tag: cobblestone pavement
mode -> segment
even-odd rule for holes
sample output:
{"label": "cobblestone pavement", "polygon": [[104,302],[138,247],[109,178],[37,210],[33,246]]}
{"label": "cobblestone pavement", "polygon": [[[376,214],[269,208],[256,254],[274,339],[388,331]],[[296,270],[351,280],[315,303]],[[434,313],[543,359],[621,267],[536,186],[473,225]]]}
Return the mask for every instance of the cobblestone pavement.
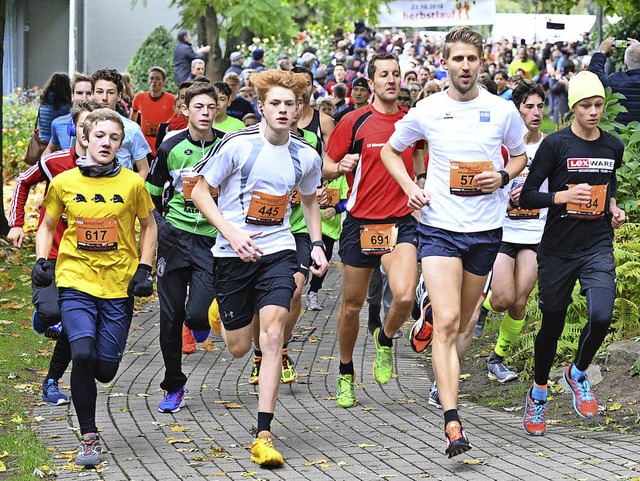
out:
{"label": "cobblestone pavement", "polygon": [[[559,480],[610,480],[639,479],[640,451],[637,437],[569,430],[555,425],[549,426],[546,437],[527,437],[522,428],[521,410],[516,415],[461,403],[460,414],[474,449],[450,460],[443,453],[444,445],[442,413],[427,404],[429,381],[425,358],[412,352],[404,338],[395,342],[396,377],[384,387],[375,384],[371,370],[375,349],[366,327],[366,307],[354,358],[359,383],[356,388],[358,406],[347,410],[336,407],[334,397],[339,360],[336,327],[341,278],[334,263],[319,297],[324,304],[322,312],[304,312],[296,331],[298,335],[288,348],[300,374],[296,383],[281,386],[273,429],[277,447],[285,456],[286,466],[276,469],[263,469],[249,461],[257,408],[257,388],[247,383],[252,358],[232,359],[219,336],[213,340],[219,349],[209,353],[203,349],[182,358],[189,391],[186,407],[176,414],[161,414],[156,410],[163,394],[159,388],[164,368],[160,350],[157,304],[151,303],[134,318],[127,351],[117,376],[109,386],[99,385],[97,414],[103,443],[103,462],[96,471],[74,471],[66,464],[78,442],[77,422],[72,408],[37,406],[35,430],[55,449],[57,479],[124,481],[207,479],[212,480],[374,480],[378,479]],[[68,394],[68,374],[61,385]]]}

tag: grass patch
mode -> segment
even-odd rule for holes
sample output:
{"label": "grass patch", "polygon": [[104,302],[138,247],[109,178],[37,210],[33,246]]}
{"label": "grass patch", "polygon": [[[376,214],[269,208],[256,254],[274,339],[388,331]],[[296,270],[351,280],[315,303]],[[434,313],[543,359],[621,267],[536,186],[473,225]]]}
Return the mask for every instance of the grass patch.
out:
{"label": "grass patch", "polygon": [[0,244],[0,457],[7,471],[0,473],[0,477],[7,475],[8,479],[18,481],[34,479],[33,473],[36,468],[50,463],[50,453],[42,442],[38,440],[31,428],[33,404],[39,401],[40,386],[47,369],[54,343],[34,332],[31,327],[31,315],[32,311],[30,269],[35,261],[32,246],[21,251]]}

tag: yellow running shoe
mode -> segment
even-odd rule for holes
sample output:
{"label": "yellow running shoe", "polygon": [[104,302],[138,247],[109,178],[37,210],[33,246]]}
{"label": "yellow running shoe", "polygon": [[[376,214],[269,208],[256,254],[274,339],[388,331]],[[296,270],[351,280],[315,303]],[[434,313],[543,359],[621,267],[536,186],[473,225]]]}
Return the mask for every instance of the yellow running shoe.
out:
{"label": "yellow running shoe", "polygon": [[354,390],[355,374],[339,374],[337,381],[336,400],[337,407],[348,408],[354,407],[357,403]]}
{"label": "yellow running shoe", "polygon": [[209,324],[212,330],[216,334],[221,334],[221,322],[217,300],[214,299],[211,304],[208,310],[208,316]]}
{"label": "yellow running shoe", "polygon": [[249,383],[255,385],[259,384],[259,376],[260,372],[261,360],[263,358],[256,356],[254,356],[251,375],[250,373]]}
{"label": "yellow running shoe", "polygon": [[254,440],[251,446],[251,462],[264,466],[279,466],[284,465],[284,460],[280,452],[275,449],[273,445],[272,434],[268,431],[261,431]]}
{"label": "yellow running shoe", "polygon": [[281,381],[286,384],[292,383],[296,380],[297,376],[297,372],[294,364],[288,353],[288,349],[282,349],[282,368]]}

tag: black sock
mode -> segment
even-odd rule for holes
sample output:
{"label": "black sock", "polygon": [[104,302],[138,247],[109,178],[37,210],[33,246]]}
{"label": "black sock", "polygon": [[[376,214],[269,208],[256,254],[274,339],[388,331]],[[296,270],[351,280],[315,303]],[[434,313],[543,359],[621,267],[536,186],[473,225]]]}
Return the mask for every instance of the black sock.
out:
{"label": "black sock", "polygon": [[348,363],[343,363],[341,360],[339,368],[339,373],[343,375],[354,375],[355,373],[354,369],[353,360]]}
{"label": "black sock", "polygon": [[271,423],[273,419],[274,415],[273,413],[262,412],[258,412],[258,416],[257,420],[258,424],[257,429],[257,434],[263,431],[267,431],[271,432]]}
{"label": "black sock", "polygon": [[288,347],[288,341],[283,344],[283,349],[287,349]]}
{"label": "black sock", "polygon": [[384,331],[384,328],[380,328],[379,334],[378,337],[378,343],[382,346],[388,347],[392,347],[393,346],[393,342],[392,338],[387,337]]}
{"label": "black sock", "polygon": [[494,351],[491,355],[489,359],[489,363],[499,362],[503,362],[504,358],[503,357],[499,355]]}
{"label": "black sock", "polygon": [[256,348],[254,348],[254,356],[257,357],[262,357],[262,351],[260,349]]}
{"label": "black sock", "polygon": [[456,421],[460,422],[457,409],[450,409],[452,410],[445,411],[444,414],[444,418],[445,426],[449,424],[448,423],[452,421]]}

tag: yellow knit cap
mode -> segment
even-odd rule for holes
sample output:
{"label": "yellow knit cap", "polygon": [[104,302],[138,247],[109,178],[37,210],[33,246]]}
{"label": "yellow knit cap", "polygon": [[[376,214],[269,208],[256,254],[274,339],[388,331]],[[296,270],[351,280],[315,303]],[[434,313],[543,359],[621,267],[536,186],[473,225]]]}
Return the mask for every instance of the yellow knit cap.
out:
{"label": "yellow knit cap", "polygon": [[568,86],[568,103],[569,109],[572,109],[575,103],[583,99],[598,96],[605,98],[605,90],[597,75],[589,71],[581,71],[570,80]]}

